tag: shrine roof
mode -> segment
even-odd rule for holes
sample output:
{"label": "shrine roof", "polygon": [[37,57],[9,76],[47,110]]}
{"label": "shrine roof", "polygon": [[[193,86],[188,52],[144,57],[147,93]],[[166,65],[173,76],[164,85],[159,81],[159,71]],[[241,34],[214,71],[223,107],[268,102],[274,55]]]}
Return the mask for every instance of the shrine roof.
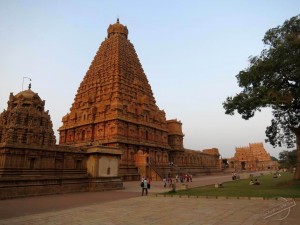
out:
{"label": "shrine roof", "polygon": [[22,98],[24,98],[24,100],[31,100],[35,97],[36,99],[36,97],[40,98],[37,93],[34,92],[30,89],[23,91],[19,93],[16,95],[15,96],[17,99]]}
{"label": "shrine roof", "polygon": [[35,94],[32,90],[28,89],[28,90],[23,91],[17,94],[16,97],[18,97],[22,95],[23,97],[28,98],[32,98]]}
{"label": "shrine roof", "polygon": [[117,34],[121,34],[126,36],[126,39],[128,35],[128,31],[127,27],[121,24],[120,25],[119,19],[120,18],[118,18],[116,23],[111,25],[110,24],[107,31],[108,33],[108,37],[110,37],[110,35]]}

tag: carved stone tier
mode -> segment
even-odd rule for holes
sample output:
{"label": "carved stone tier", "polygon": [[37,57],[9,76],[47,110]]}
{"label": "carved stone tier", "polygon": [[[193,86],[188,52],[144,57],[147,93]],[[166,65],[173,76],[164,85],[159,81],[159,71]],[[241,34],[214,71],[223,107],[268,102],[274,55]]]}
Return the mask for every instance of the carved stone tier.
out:
{"label": "carved stone tier", "polygon": [[62,118],[62,125],[59,129],[60,136],[59,143],[64,145],[79,146],[96,146],[117,147],[122,150],[122,154],[119,167],[119,175],[125,180],[139,179],[139,175],[144,175],[138,172],[134,159],[134,155],[141,151],[148,156],[147,171],[155,170],[155,177],[162,177],[162,175],[171,175],[170,162],[176,162],[180,166],[187,167],[196,172],[197,168],[203,170],[204,165],[210,168],[218,169],[218,160],[215,155],[201,153],[203,157],[193,151],[189,153],[184,150],[183,143],[182,123],[176,119],[167,121],[165,112],[157,106],[152,90],[133,45],[128,39],[128,29],[117,20],[116,24],[109,25],[107,38],[101,44],[91,64],[78,89],[69,113]]}
{"label": "carved stone tier", "polygon": [[17,95],[13,95],[13,93],[10,93],[7,110],[4,110],[0,115],[0,144],[18,144],[34,146],[48,146],[55,145],[56,139],[54,135],[52,122],[50,117],[49,112],[44,110],[45,101],[42,101],[38,95],[29,89],[21,92]]}
{"label": "carved stone tier", "polygon": [[165,113],[164,111],[159,109],[157,105],[150,86],[134,48],[133,44],[127,39],[128,31],[126,27],[118,22],[108,27],[108,37],[101,45],[83,80],[80,85],[69,113],[62,118],[63,125],[59,128],[60,136],[60,144],[67,144],[72,145],[80,143],[87,144],[96,142],[100,144],[112,143],[118,141],[131,143],[135,142],[139,144],[146,143],[150,145],[158,145],[165,148],[169,148],[168,141],[168,130]]}

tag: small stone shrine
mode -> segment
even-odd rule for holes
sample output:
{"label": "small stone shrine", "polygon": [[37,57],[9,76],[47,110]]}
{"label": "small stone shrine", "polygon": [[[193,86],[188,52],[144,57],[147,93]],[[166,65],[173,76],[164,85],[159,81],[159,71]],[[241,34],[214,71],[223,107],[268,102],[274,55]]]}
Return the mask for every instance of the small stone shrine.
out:
{"label": "small stone shrine", "polygon": [[78,147],[57,145],[50,116],[48,112],[44,110],[45,102],[35,93],[30,88],[16,95],[10,94],[7,109],[0,114],[0,199],[37,195],[87,191],[94,191],[116,189],[120,189],[124,187],[118,174],[118,161],[121,154],[120,149],[95,146],[82,148]]}

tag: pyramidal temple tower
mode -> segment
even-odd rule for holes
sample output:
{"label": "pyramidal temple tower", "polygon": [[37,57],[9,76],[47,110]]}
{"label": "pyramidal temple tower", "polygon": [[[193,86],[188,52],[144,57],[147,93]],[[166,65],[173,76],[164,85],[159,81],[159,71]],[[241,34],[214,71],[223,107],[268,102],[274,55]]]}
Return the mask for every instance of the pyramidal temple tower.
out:
{"label": "pyramidal temple tower", "polygon": [[108,27],[108,37],[101,45],[84,78],[79,87],[75,98],[69,113],[63,117],[63,126],[59,128],[60,134],[60,144],[73,144],[84,145],[92,143],[96,143],[111,146],[115,146],[122,143],[129,144],[140,144],[143,142],[149,145],[154,144],[163,148],[168,148],[167,133],[167,124],[164,111],[160,110],[157,106],[150,86],[134,48],[128,39],[128,31],[126,26],[124,26],[118,22]]}
{"label": "pyramidal temple tower", "polygon": [[165,174],[170,172],[169,163],[177,161],[184,162],[182,154],[184,151],[183,142],[182,123],[176,119],[170,120],[166,120],[166,116],[164,111],[159,109],[154,98],[152,90],[133,45],[128,39],[128,31],[127,27],[121,24],[118,18],[115,24],[109,25],[107,38],[101,44],[91,64],[78,89],[73,103],[68,114],[64,116],[62,120],[63,124],[59,129],[60,137],[59,142],[61,145],[84,146],[94,145],[112,147],[117,147],[122,150],[122,154],[119,167],[119,174],[125,179],[136,179],[139,175],[137,168],[136,159],[137,153],[147,155],[148,165],[152,167],[156,174],[160,171]]}

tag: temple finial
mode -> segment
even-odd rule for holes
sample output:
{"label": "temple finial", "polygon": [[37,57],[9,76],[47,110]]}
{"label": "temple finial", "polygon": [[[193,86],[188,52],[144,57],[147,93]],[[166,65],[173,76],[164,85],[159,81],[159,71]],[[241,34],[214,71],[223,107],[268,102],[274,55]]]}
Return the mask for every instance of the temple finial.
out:
{"label": "temple finial", "polygon": [[[24,79],[29,79],[27,80],[31,81],[31,78],[29,77],[23,77],[22,86],[22,92],[23,90]],[[31,83],[30,86],[31,88]],[[29,89],[30,89],[30,88],[29,87]]]}

